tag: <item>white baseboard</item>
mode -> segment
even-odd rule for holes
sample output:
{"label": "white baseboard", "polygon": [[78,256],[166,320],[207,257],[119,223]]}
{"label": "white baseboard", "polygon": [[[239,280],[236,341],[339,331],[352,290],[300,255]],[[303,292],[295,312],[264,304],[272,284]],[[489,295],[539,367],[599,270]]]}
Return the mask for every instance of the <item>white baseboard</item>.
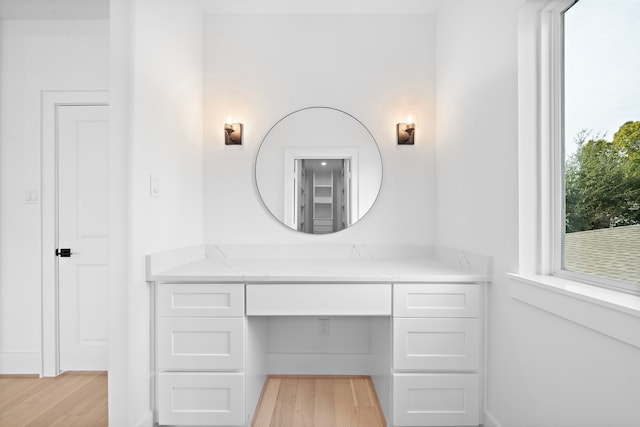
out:
{"label": "white baseboard", "polygon": [[153,422],[153,412],[148,410],[136,425],[136,427],[153,427],[154,423]]}
{"label": "white baseboard", "polygon": [[41,367],[41,358],[39,352],[0,352],[0,374],[10,375],[13,374],[35,374],[40,375]]}
{"label": "white baseboard", "polygon": [[502,427],[502,424],[498,421],[496,419],[492,414],[487,411],[485,411],[484,416],[484,427]]}
{"label": "white baseboard", "polygon": [[331,375],[331,374],[346,375],[372,375],[372,356],[369,354],[303,354],[297,353],[293,354],[271,353],[267,355],[268,372],[275,374],[294,374]]}

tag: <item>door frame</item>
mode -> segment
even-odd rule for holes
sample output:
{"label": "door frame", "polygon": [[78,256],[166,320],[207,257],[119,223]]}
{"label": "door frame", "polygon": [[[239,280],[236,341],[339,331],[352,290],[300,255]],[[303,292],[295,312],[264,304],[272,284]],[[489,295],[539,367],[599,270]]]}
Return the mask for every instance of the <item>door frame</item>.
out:
{"label": "door frame", "polygon": [[58,120],[58,108],[62,106],[109,106],[109,93],[105,90],[93,91],[41,91],[41,235],[41,361],[41,376],[56,376],[60,374],[59,359],[60,339],[59,332],[58,265],[55,253],[57,242],[58,205],[57,184],[58,158],[57,154],[58,144],[57,134]]}
{"label": "door frame", "polygon": [[[295,215],[296,207],[290,208],[294,205],[295,177],[294,164],[296,160],[309,159],[350,159],[352,176],[351,185],[351,190],[355,190],[359,195],[359,185],[358,178],[359,176],[358,149],[354,147],[311,147],[309,148],[301,148],[285,149],[284,156],[284,163],[285,167],[284,176],[284,224],[291,228],[297,230],[296,213]],[[354,223],[353,219],[358,217],[359,209],[358,198],[352,197],[352,219],[351,223]]]}

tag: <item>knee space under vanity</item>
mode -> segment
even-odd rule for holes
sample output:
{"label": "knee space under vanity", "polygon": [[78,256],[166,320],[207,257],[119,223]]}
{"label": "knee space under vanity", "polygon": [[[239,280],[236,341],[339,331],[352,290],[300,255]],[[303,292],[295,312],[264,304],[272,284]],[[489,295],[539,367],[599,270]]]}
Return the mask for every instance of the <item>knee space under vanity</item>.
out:
{"label": "knee space under vanity", "polygon": [[247,353],[248,357],[261,358],[267,374],[346,374],[361,375],[374,374],[377,368],[390,366],[391,346],[391,317],[341,316],[247,316],[248,346]]}
{"label": "knee space under vanity", "polygon": [[390,316],[247,316],[247,410],[249,414],[256,409],[264,386],[269,377],[274,375],[323,376],[365,376],[370,377],[381,408],[386,417],[390,416],[391,388],[392,320]]}

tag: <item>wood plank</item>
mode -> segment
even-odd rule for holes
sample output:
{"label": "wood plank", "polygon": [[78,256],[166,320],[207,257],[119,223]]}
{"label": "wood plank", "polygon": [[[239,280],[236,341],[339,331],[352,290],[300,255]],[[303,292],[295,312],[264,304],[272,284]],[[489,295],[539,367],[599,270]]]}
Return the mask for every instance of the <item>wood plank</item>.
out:
{"label": "wood plank", "polygon": [[369,376],[349,376],[280,375],[267,377],[262,394],[254,415],[252,427],[386,427],[386,422],[375,391],[372,380]]}
{"label": "wood plank", "polygon": [[84,384],[84,377],[63,374],[55,380],[57,378],[44,378],[43,381],[35,383],[33,387],[30,388],[28,393],[23,396],[20,401],[7,410],[4,414],[16,425],[28,425],[32,423],[37,419],[45,416],[50,422],[55,419],[60,415],[56,408],[66,407],[65,403],[76,390]]}
{"label": "wood plank", "polygon": [[376,424],[370,424],[374,427],[378,426],[382,427],[386,427],[386,422],[384,414],[377,394],[372,380],[373,379],[369,378],[367,386],[369,390],[369,395],[373,404],[371,409],[377,413],[375,417],[378,420]]}
{"label": "wood plank", "polygon": [[294,412],[292,421],[292,425],[296,427],[314,427],[315,395],[315,380],[299,379],[298,384]]}
{"label": "wood plank", "polygon": [[273,427],[296,427],[292,425],[293,418],[293,414],[296,402],[297,388],[299,380],[294,378],[286,378],[281,380],[278,396],[274,410],[271,425]]}
{"label": "wood plank", "polygon": [[107,376],[106,372],[69,372],[54,378],[0,377],[0,424],[14,427],[31,426],[60,426],[69,427],[73,425],[103,427],[108,425]]}
{"label": "wood plank", "polygon": [[359,407],[370,407],[375,405],[371,396],[369,384],[371,382],[364,379],[350,379],[350,383],[353,394],[354,406]]}
{"label": "wood plank", "polygon": [[4,378],[0,378],[0,413],[1,413],[14,405],[24,399],[24,396],[34,392],[31,389],[38,379],[39,378],[12,378],[6,377]]}
{"label": "wood plank", "polygon": [[336,418],[333,391],[333,379],[327,379],[319,377],[315,380],[315,397],[314,420],[314,427],[332,427],[336,425]]}
{"label": "wood plank", "polygon": [[377,408],[372,406],[369,407],[365,406],[360,406],[355,408],[356,415],[354,421],[354,425],[358,426],[377,427],[385,427],[384,418],[381,419],[380,414]]}
{"label": "wood plank", "polygon": [[[59,389],[56,391],[61,393],[60,399],[46,399],[51,405],[47,411],[31,421],[34,425],[46,425],[47,421],[53,419],[65,418],[68,416],[75,416],[83,414],[92,407],[88,404],[95,404],[94,393],[96,389],[100,389],[99,384],[101,379],[88,376],[86,377],[77,377],[83,380],[76,383],[71,383],[67,393],[63,395]],[[100,401],[106,399],[106,392],[102,396],[98,395]]]}
{"label": "wood plank", "polygon": [[270,427],[278,395],[281,379],[279,378],[272,378],[268,377],[266,381],[253,419],[252,426],[257,427]]}
{"label": "wood plank", "polygon": [[356,415],[355,410],[355,402],[353,398],[351,383],[350,379],[334,379],[334,401],[336,417],[336,427],[352,427]]}

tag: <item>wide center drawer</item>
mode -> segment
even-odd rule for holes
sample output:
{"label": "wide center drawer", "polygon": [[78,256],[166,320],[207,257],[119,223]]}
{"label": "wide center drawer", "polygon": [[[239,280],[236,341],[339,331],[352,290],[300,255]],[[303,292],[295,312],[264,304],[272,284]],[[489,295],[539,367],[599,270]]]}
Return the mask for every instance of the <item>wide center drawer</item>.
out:
{"label": "wide center drawer", "polygon": [[247,284],[246,289],[246,312],[248,316],[296,316],[315,315],[338,316],[391,316],[392,298],[391,284]]}

